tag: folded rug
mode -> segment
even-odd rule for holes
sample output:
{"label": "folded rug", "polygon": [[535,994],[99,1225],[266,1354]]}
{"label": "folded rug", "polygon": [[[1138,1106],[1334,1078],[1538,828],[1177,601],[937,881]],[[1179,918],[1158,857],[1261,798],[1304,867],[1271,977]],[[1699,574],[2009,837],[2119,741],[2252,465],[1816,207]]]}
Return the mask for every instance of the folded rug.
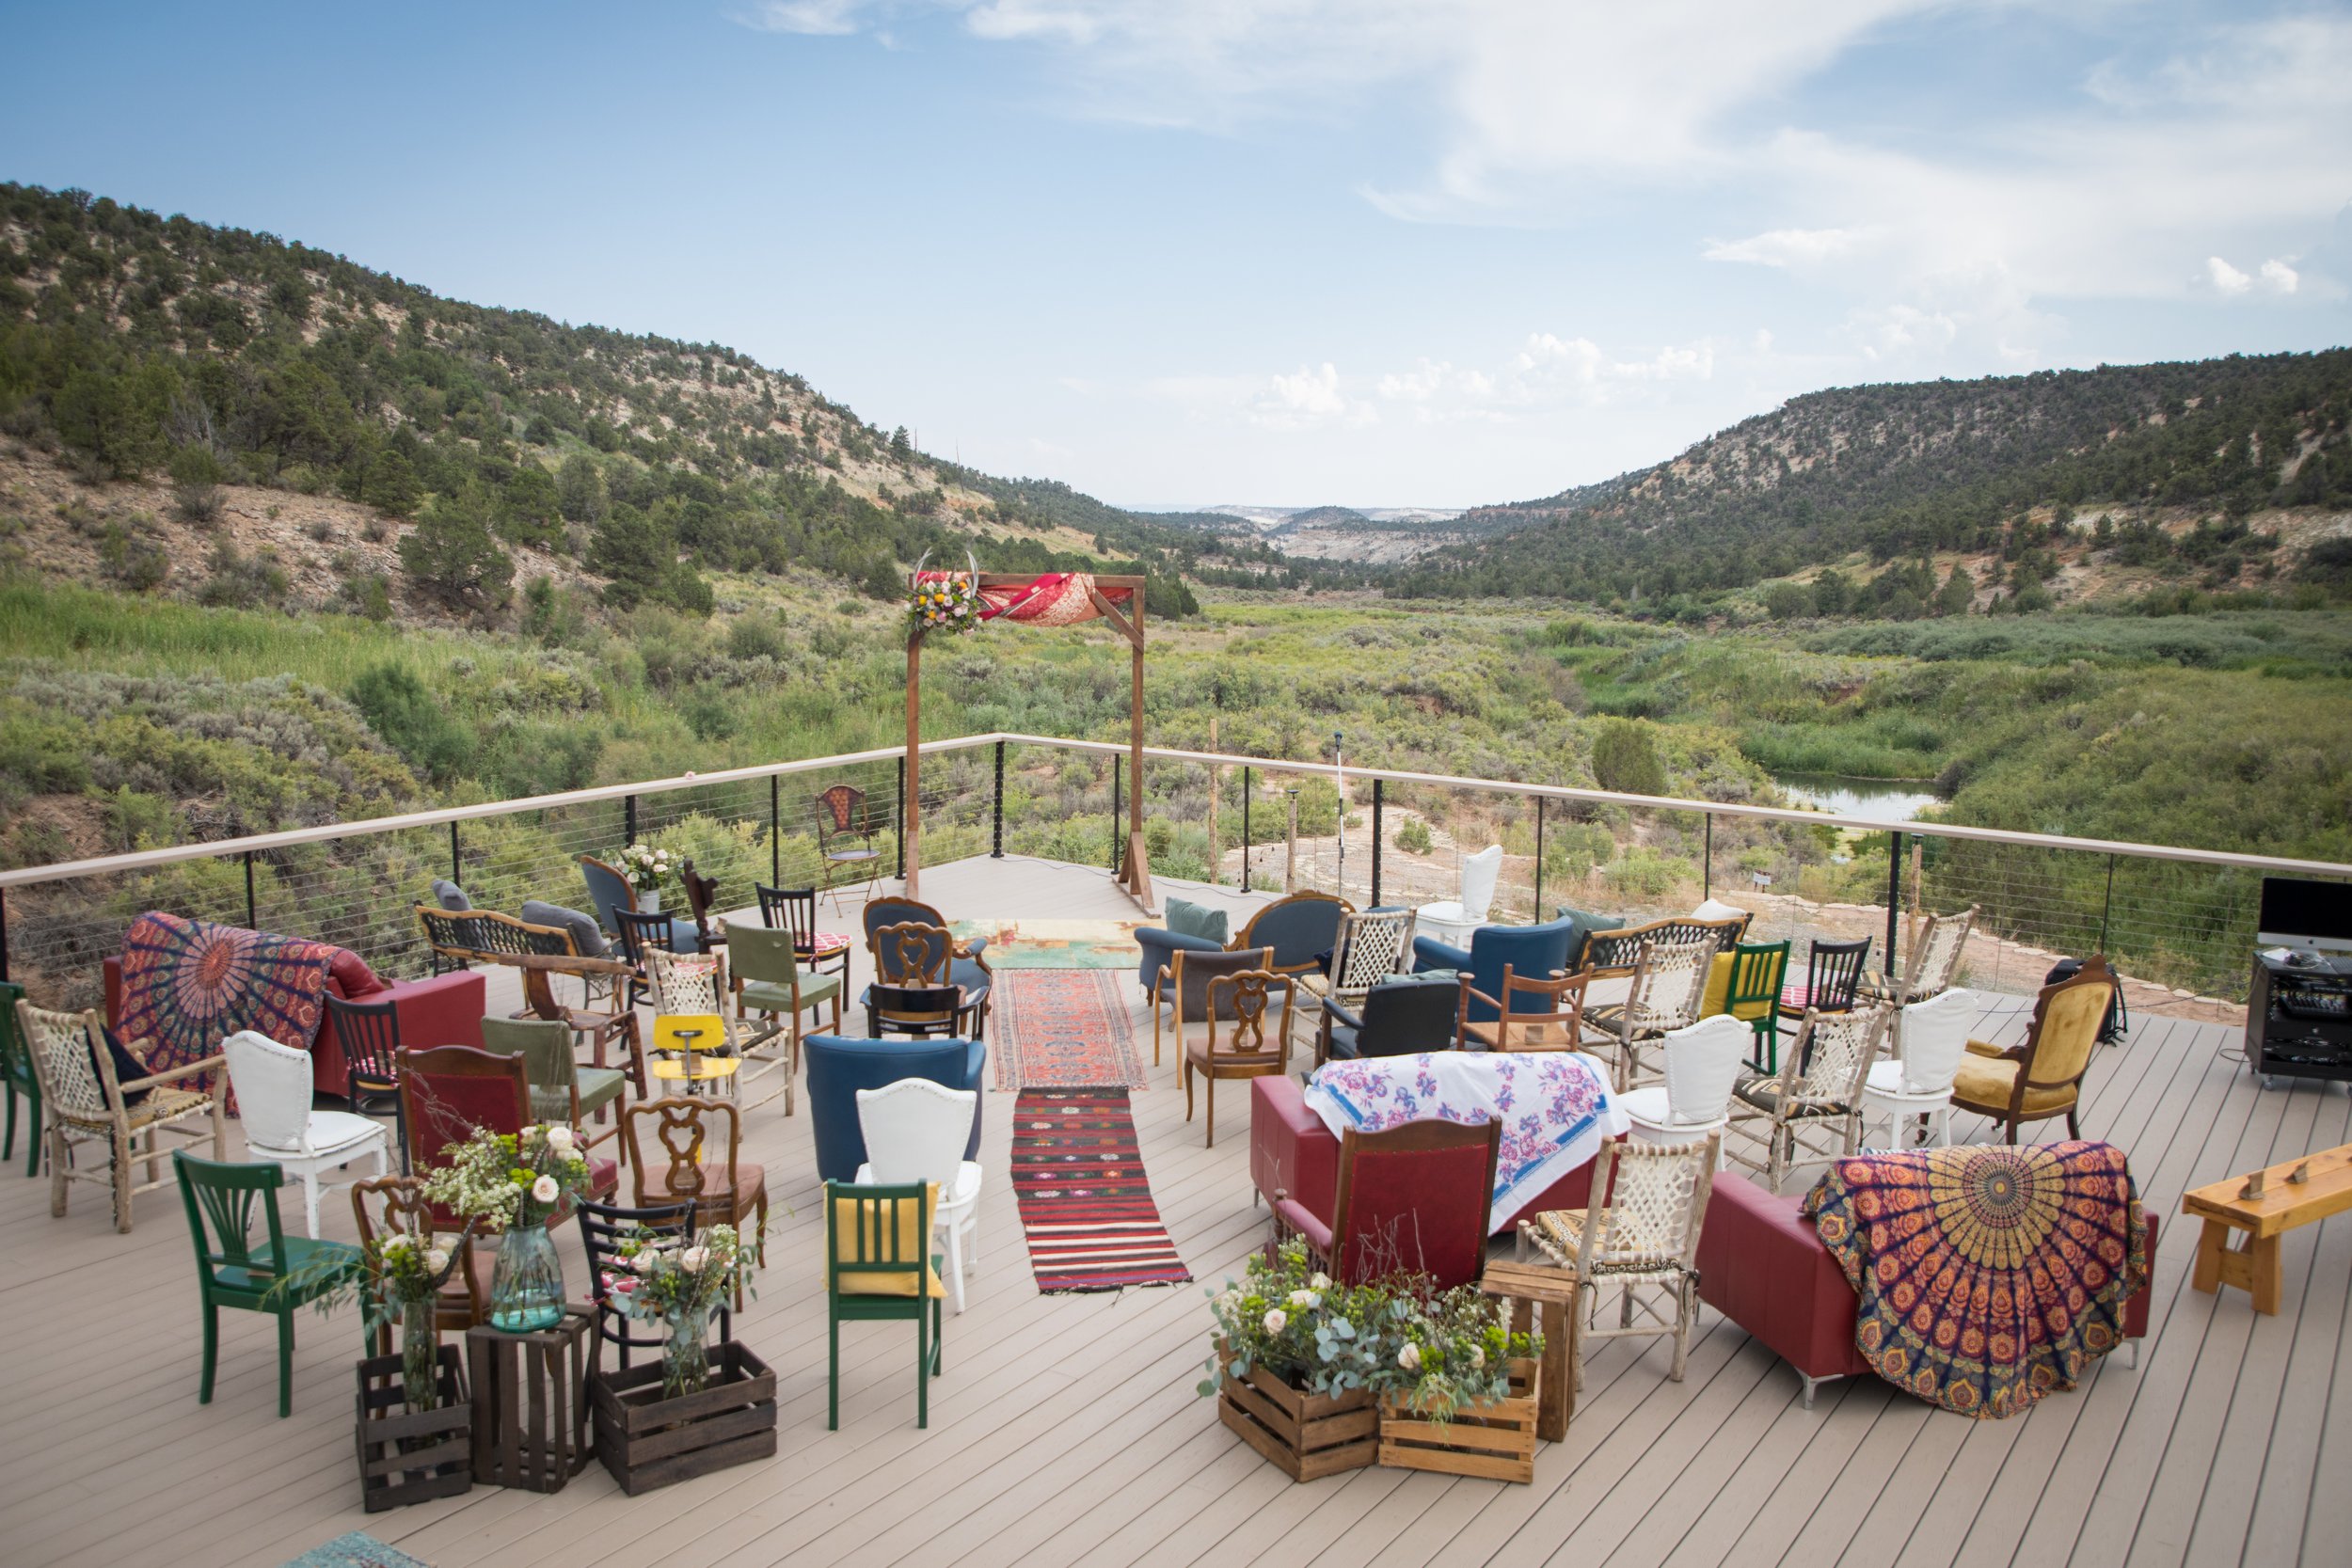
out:
{"label": "folded rug", "polygon": [[286,1562],[281,1568],[431,1568],[426,1563],[363,1532],[352,1532],[319,1545]]}
{"label": "folded rug", "polygon": [[1942,1407],[1979,1418],[2004,1418],[2026,1408],[2055,1388],[2072,1388],[2087,1366],[2122,1342],[2124,1307],[2147,1278],[2146,1226],[2122,1151],[2108,1144],[2076,1140],[2041,1147],[1967,1146],[1838,1159],[1806,1196],[1804,1209],[1858,1294],[1855,1345],[1882,1378]]}

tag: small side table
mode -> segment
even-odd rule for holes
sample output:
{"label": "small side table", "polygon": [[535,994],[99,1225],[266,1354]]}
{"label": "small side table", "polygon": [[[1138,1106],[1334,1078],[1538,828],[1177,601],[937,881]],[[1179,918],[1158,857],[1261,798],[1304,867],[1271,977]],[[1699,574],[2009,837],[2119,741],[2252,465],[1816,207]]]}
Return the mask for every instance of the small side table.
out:
{"label": "small side table", "polygon": [[1482,1292],[1512,1303],[1512,1332],[1525,1333],[1540,1322],[1543,1343],[1541,1352],[1537,1437],[1554,1443],[1565,1438],[1576,1401],[1578,1351],[1577,1287],[1573,1275],[1548,1265],[1504,1261],[1488,1262],[1479,1284]]}
{"label": "small side table", "polygon": [[588,1465],[591,1456],[590,1408],[584,1386],[595,1321],[592,1309],[567,1305],[562,1323],[543,1332],[514,1334],[482,1323],[467,1331],[469,1369],[473,1402],[472,1462],[475,1479],[483,1483],[554,1494]]}

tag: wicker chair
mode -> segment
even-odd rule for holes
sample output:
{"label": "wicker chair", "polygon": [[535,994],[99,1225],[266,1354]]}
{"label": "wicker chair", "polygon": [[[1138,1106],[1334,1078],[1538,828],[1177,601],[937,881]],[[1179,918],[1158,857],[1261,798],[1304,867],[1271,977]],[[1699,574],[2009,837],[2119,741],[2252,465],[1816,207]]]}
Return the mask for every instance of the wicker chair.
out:
{"label": "wicker chair", "polygon": [[[1589,972],[1547,978],[1518,975],[1506,964],[1498,995],[1490,997],[1476,990],[1470,975],[1462,976],[1459,985],[1455,1037],[1461,1048],[1468,1049],[1474,1042],[1495,1052],[1557,1052],[1581,1050],[1584,1042],[1582,1025],[1586,992],[1594,975]],[[1473,1022],[1470,1016],[1474,1000],[1493,1006],[1499,1017],[1489,1022]]]}
{"label": "wicker chair", "polygon": [[[126,1082],[119,1080],[96,1011],[58,1012],[39,1008],[21,997],[16,1003],[18,1030],[40,1086],[51,1181],[52,1217],[67,1214],[70,1182],[86,1181],[108,1185],[112,1189],[116,1227],[122,1234],[133,1230],[133,1197],[177,1180],[161,1173],[165,1132],[194,1145],[209,1137],[214,1161],[225,1158],[226,1055],[217,1053],[183,1066]],[[71,1151],[79,1144],[99,1145],[108,1152],[104,1169],[73,1169]],[[132,1166],[144,1158],[148,1180],[135,1183]],[[209,1117],[210,1128],[184,1125],[197,1117]]]}
{"label": "wicker chair", "polygon": [[1858,995],[1865,1001],[1892,1002],[1899,1009],[1890,1027],[1889,1047],[1899,1058],[1902,1053],[1902,1007],[1944,994],[1955,982],[1966,942],[1980,907],[1973,905],[1958,914],[1930,914],[1912,946],[1908,963],[1899,976],[1863,974],[1858,982]]}
{"label": "wicker chair", "polygon": [[1700,1016],[1718,942],[1715,933],[1706,932],[1689,940],[1651,940],[1641,944],[1631,969],[1597,968],[1586,971],[1591,979],[1624,977],[1630,980],[1626,1001],[1588,1006],[1584,1012],[1586,1044],[1604,1044],[1616,1054],[1618,1090],[1636,1088],[1648,1069],[1643,1053],[1667,1034],[1695,1022]]}
{"label": "wicker chair", "polygon": [[[1610,1195],[1607,1207],[1545,1212],[1518,1225],[1518,1259],[1529,1262],[1529,1252],[1572,1277],[1580,1321],[1575,1344],[1623,1337],[1672,1337],[1674,1347],[1670,1378],[1682,1382],[1697,1307],[1696,1256],[1721,1146],[1721,1133],[1712,1132],[1702,1141],[1672,1146],[1604,1142],[1594,1164],[1592,1192]],[[1605,1284],[1620,1287],[1619,1324],[1612,1329],[1598,1326],[1599,1292]],[[1580,1388],[1582,1381],[1581,1348],[1575,1375]]]}
{"label": "wicker chair", "polygon": [[1302,985],[1312,994],[1333,998],[1351,1007],[1359,1006],[1370,988],[1410,967],[1416,911],[1406,908],[1345,912],[1342,915],[1328,975],[1311,972],[1300,975]]}
{"label": "wicker chair", "polygon": [[1764,1158],[1753,1158],[1740,1146],[1728,1146],[1725,1156],[1763,1174],[1775,1193],[1802,1152],[1813,1160],[1828,1160],[1852,1151],[1859,1142],[1864,1090],[1892,1010],[1883,1005],[1832,1014],[1809,1011],[1775,1074],[1749,1074],[1735,1088],[1731,1130],[1749,1141],[1763,1141]]}

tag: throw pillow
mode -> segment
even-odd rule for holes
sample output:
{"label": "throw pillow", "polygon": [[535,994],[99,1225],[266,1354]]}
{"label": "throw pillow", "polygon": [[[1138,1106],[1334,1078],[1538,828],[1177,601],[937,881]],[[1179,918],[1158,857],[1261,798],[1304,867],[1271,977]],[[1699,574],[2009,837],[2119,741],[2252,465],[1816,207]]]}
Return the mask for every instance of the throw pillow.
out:
{"label": "throw pillow", "polygon": [[388,988],[362,958],[347,949],[337,948],[332,951],[329,963],[329,978],[340,995],[346,1001],[360,1000]]}
{"label": "throw pillow", "polygon": [[595,918],[583,912],[537,900],[526,900],[521,907],[520,917],[525,923],[535,926],[566,927],[571,931],[576,953],[580,957],[604,958],[609,956],[608,943]]}
{"label": "throw pillow", "polygon": [[1628,925],[1628,919],[1585,912],[1562,905],[1556,912],[1558,918],[1571,923],[1565,966],[1571,973],[1583,967],[1584,951],[1590,937],[1596,932],[1621,929]]}
{"label": "throw pillow", "polygon": [[[111,1028],[102,1024],[99,1029],[100,1040],[94,1043],[94,1050],[103,1050],[110,1059],[118,1086],[148,1077],[151,1069],[119,1038]],[[122,1099],[126,1106],[140,1104],[151,1091],[141,1088],[123,1091]]]}
{"label": "throw pillow", "polygon": [[1692,912],[1692,918],[1702,921],[1746,920],[1749,916],[1749,911],[1710,897],[1701,903]]}
{"label": "throw pillow", "polygon": [[431,891],[442,909],[453,912],[470,912],[474,908],[469,895],[455,883],[445,879],[435,879],[431,884]]}
{"label": "throw pillow", "polygon": [[1214,942],[1222,947],[1230,939],[1229,920],[1226,911],[1196,905],[1187,901],[1170,897],[1167,903],[1167,927],[1174,934]]}

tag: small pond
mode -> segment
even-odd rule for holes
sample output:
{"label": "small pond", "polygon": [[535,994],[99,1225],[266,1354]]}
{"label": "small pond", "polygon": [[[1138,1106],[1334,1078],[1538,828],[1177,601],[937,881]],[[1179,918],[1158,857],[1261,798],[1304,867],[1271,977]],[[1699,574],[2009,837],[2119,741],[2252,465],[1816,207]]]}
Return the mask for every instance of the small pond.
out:
{"label": "small pond", "polygon": [[1909,821],[1942,801],[1925,781],[1896,781],[1855,779],[1825,774],[1784,773],[1775,775],[1775,782],[1796,805],[1812,807],[1833,815],[1860,816],[1883,821]]}

